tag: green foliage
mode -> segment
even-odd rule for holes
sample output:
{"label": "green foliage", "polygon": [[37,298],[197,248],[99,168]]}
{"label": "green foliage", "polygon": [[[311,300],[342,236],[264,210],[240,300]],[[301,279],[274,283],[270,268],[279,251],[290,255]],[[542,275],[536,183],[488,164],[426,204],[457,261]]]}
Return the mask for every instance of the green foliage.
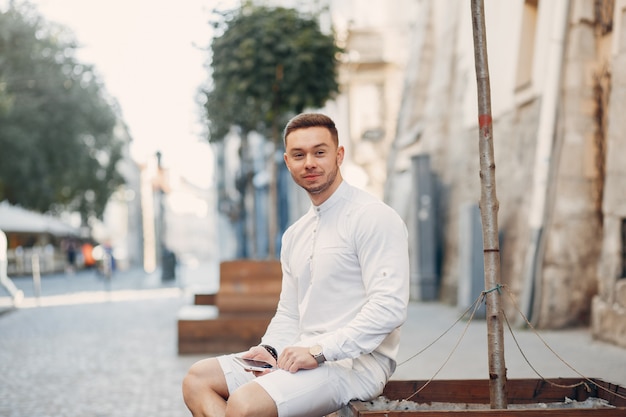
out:
{"label": "green foliage", "polygon": [[221,140],[233,124],[247,131],[255,130],[263,132],[273,128],[290,114],[302,112],[305,108],[320,108],[338,89],[336,78],[336,57],[340,50],[335,44],[333,35],[322,33],[316,18],[302,16],[294,9],[261,7],[247,5],[224,16],[224,21],[215,25],[216,29],[224,31],[212,41],[212,70],[213,88],[206,92],[206,107],[211,141]]}
{"label": "green foliage", "polygon": [[115,136],[115,128],[118,124],[117,114],[106,95],[92,67],[79,63],[74,55],[76,46],[73,36],[62,27],[45,22],[31,6],[22,4],[0,12],[0,199],[42,212],[67,209],[80,211],[84,219],[91,215],[100,217],[111,194],[124,181],[116,169],[117,162],[121,159],[122,141]]}

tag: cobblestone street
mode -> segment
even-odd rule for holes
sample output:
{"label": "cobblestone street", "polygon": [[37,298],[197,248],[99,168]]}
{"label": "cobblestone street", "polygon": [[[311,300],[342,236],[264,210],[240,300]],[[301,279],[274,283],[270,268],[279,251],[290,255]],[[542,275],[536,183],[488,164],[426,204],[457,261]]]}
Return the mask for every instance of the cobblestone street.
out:
{"label": "cobblestone street", "polygon": [[[182,400],[180,385],[188,367],[200,357],[178,356],[176,345],[176,314],[179,306],[190,301],[174,283],[164,287],[157,277],[134,271],[113,276],[110,291],[103,290],[105,283],[91,272],[83,272],[69,277],[59,276],[42,277],[41,307],[33,306],[34,299],[27,294],[23,307],[0,315],[0,416],[5,417],[152,416],[173,417],[189,415]],[[17,278],[15,283],[27,292],[30,286],[30,278]]]}

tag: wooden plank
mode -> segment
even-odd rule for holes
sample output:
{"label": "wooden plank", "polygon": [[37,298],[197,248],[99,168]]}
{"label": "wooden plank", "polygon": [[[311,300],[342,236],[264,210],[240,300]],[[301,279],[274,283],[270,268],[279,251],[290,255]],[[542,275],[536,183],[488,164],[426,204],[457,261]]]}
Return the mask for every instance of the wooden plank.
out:
{"label": "wooden plank", "polygon": [[182,340],[178,342],[178,354],[183,355],[212,355],[227,354],[235,352],[242,352],[248,350],[251,345],[245,341],[237,340],[198,340],[188,341]]}
{"label": "wooden plank", "polygon": [[[540,379],[512,379],[507,381],[509,404],[551,403],[564,401],[565,397],[579,401],[592,397],[604,399],[617,408],[588,409],[574,408],[513,409],[501,410],[482,409],[478,410],[406,410],[402,411],[380,410],[368,410],[367,403],[356,401],[350,402],[350,409],[354,417],[427,417],[458,416],[491,417],[495,416],[510,417],[596,417],[626,417],[626,407],[622,406],[624,401],[612,393],[623,395],[624,388],[596,379],[591,379],[592,383],[588,383],[586,387],[564,388],[554,386]],[[433,380],[418,394],[410,398],[411,401],[421,404],[439,403],[482,404],[489,407],[489,389],[487,380]],[[391,380],[382,394],[391,400],[397,400],[407,398],[425,385],[426,381],[405,381]],[[562,385],[573,385],[580,382],[581,378],[559,378],[549,380]],[[608,392],[597,387],[602,386],[612,391]]]}
{"label": "wooden plank", "polygon": [[232,315],[220,313],[217,318],[190,320],[178,319],[178,350],[179,354],[200,353],[220,353],[246,350],[250,347],[258,344],[265,331],[271,319],[271,315],[264,314],[244,315]]}
{"label": "wooden plank", "polygon": [[622,387],[618,385],[598,379],[592,379],[596,384],[603,388],[595,388],[597,389],[588,395],[603,399],[614,405],[626,409],[626,387]]}
{"label": "wooden plank", "polygon": [[[606,389],[601,389],[589,382],[585,385],[570,388],[556,386],[540,379],[511,379],[507,382],[509,403],[554,402],[562,401],[565,397],[579,401],[583,401],[591,396],[604,399],[617,406],[626,406],[626,401],[613,393],[626,397],[626,390],[622,387],[597,379],[591,379],[592,382]],[[433,380],[425,388],[411,399],[417,402],[446,402],[451,395],[459,402],[470,403],[489,403],[489,385],[487,380],[482,379],[474,380]],[[383,395],[393,399],[407,398],[423,387],[426,381],[408,381],[392,380],[386,385]],[[583,380],[579,378],[555,378],[548,381],[562,386],[575,385]]]}
{"label": "wooden plank", "polygon": [[235,294],[221,293],[221,292],[217,294],[216,303],[220,313],[229,313],[233,314],[238,313],[242,313],[246,314],[251,313],[275,313],[279,299],[279,294]]}
{"label": "wooden plank", "polygon": [[517,409],[495,410],[430,410],[408,411],[363,411],[359,412],[355,410],[353,416],[358,417],[463,417],[622,417],[626,416],[626,410],[620,409],[580,409],[569,408],[565,409]]}
{"label": "wooden plank", "polygon": [[275,260],[264,261],[250,260],[223,261],[220,265],[220,288],[216,296],[216,304],[221,312],[230,313],[275,312],[277,306],[282,285],[282,272],[280,262]]}
{"label": "wooden plank", "polygon": [[194,295],[194,305],[215,305],[216,303],[216,294],[214,293],[197,293],[195,294]]}
{"label": "wooden plank", "polygon": [[220,282],[220,287],[217,295],[224,294],[280,294],[282,284],[281,280],[281,276],[277,276],[272,279],[267,278],[261,279],[251,279],[247,278],[244,280],[237,278],[231,278],[228,280]]}
{"label": "wooden plank", "polygon": [[215,319],[199,320],[179,320],[178,324],[179,334],[180,338],[232,338],[258,341],[265,331],[271,319],[271,316],[261,315],[248,316],[232,315],[221,315]]}
{"label": "wooden plank", "polygon": [[269,280],[274,280],[278,277],[279,282],[282,275],[281,266],[279,260],[233,260],[231,261],[224,261],[220,263],[220,285],[233,279],[242,281]]}
{"label": "wooden plank", "polygon": [[[478,379],[476,380],[435,380],[431,382],[422,390],[411,399],[417,402],[447,402],[452,395],[457,402],[468,403],[489,403],[489,384],[487,379]],[[576,400],[584,401],[588,396],[582,387],[564,388],[553,385],[538,379],[512,379],[507,382],[509,403],[545,402],[556,402],[561,401],[566,397]],[[389,398],[396,399],[407,398],[422,387],[427,381],[389,381],[383,394]],[[560,385],[574,385],[582,380],[578,378],[558,378],[549,380]]]}

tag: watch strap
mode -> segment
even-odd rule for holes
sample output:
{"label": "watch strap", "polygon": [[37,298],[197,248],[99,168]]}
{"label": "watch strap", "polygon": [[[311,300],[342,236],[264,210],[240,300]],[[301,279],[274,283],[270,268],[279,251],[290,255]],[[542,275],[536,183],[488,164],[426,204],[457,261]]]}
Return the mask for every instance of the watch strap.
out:
{"label": "watch strap", "polygon": [[259,345],[264,348],[271,354],[275,361],[276,360],[277,362],[278,357],[276,349],[273,347],[272,346],[263,344],[264,345]]}

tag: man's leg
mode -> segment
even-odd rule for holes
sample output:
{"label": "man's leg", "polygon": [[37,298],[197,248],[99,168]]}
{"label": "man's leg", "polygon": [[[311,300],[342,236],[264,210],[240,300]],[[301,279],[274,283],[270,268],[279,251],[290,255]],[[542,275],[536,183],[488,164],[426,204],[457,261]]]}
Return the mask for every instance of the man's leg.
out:
{"label": "man's leg", "polygon": [[[237,367],[224,370],[216,357],[196,362],[190,369],[183,382],[183,396],[186,404],[194,417],[251,416],[258,416],[277,417],[277,409],[274,401],[260,385],[250,381],[254,379],[253,375]],[[229,399],[229,390],[225,372],[229,374],[230,382],[233,393]],[[223,364],[230,364],[232,358],[228,357]]]}
{"label": "man's leg", "polygon": [[13,299],[13,302],[16,307],[21,303],[24,297],[23,291],[18,289],[13,282],[7,275],[7,261],[2,260],[4,261],[0,261],[0,285],[6,289],[6,290]]}
{"label": "man's leg", "polygon": [[233,392],[228,400],[226,410],[226,416],[249,417],[278,417],[277,407],[271,396],[258,384],[254,382],[249,382]]}

